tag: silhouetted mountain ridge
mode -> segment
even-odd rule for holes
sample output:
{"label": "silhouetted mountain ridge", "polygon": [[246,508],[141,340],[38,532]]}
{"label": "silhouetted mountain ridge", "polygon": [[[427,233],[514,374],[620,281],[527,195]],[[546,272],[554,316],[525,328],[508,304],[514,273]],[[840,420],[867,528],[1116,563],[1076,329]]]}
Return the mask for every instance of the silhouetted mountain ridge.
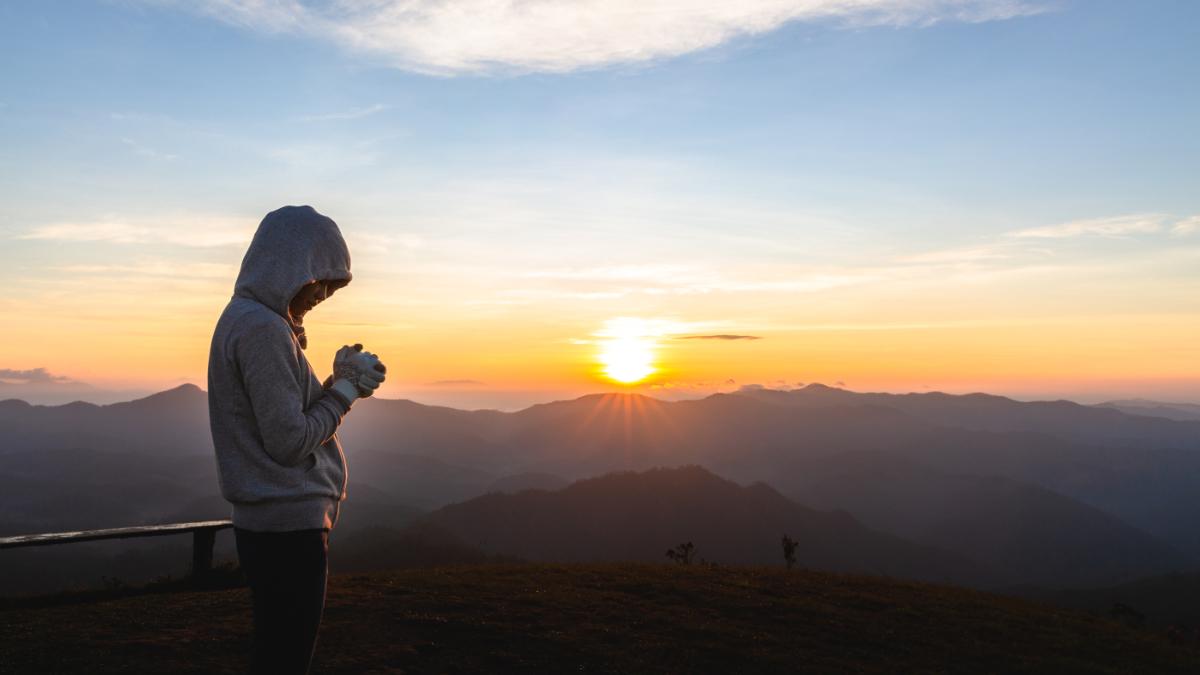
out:
{"label": "silhouetted mountain ridge", "polygon": [[1031,583],[1044,586],[1071,587],[1116,583],[1165,572],[1193,569],[1194,563],[1178,550],[1103,511],[1045,489],[999,476],[952,474],[879,452],[841,455],[814,460],[798,472],[803,476],[792,496],[800,502],[818,508],[845,507],[869,527],[957,553],[994,570],[997,577],[1011,583]]}
{"label": "silhouetted mountain ridge", "polygon": [[867,572],[945,581],[987,583],[987,574],[976,565],[952,554],[866,529],[845,511],[820,512],[797,505],[763,482],[743,487],[697,466],[614,473],[579,481],[555,492],[532,490],[514,494],[491,494],[442,508],[422,518],[421,523],[449,532],[468,545],[490,553],[538,561],[583,562],[606,561],[662,561],[667,549],[690,540],[700,556],[723,564],[779,564],[782,560],[781,537],[786,534],[801,543],[796,555],[800,565],[820,569]]}
{"label": "silhouetted mountain ridge", "polygon": [[1200,421],[1200,405],[1185,403],[1173,403],[1142,399],[1108,401],[1094,406],[1096,407],[1116,409],[1127,414],[1143,416],[1160,417],[1180,421]]}
{"label": "silhouetted mountain ridge", "polygon": [[[1101,583],[1143,570],[1151,573],[1176,568],[1171,546],[1200,556],[1200,494],[1200,447],[1160,442],[1196,425],[1062,403],[1025,404],[994,396],[860,394],[830,387],[812,386],[796,391],[755,390],[672,403],[638,395],[600,394],[536,405],[514,413],[457,410],[405,400],[369,399],[357,402],[339,432],[350,464],[351,493],[345,507],[347,526],[399,528],[414,514],[500,490],[561,486],[561,482],[504,485],[506,478],[540,474],[568,482],[613,472],[695,464],[742,485],[763,481],[786,496],[819,508],[843,509],[874,528],[905,539],[946,546],[981,565],[995,565],[1016,550],[1029,550],[1031,561],[1003,563],[1023,581]],[[208,425],[206,393],[187,385],[134,401],[110,405],[31,406],[10,402],[0,405],[0,450],[10,488],[0,499],[0,529],[13,533],[81,526],[80,514],[153,522],[184,512],[220,517],[229,515],[218,493]],[[1081,408],[1089,420],[1118,420],[1122,429],[1150,425],[1151,433],[1125,444],[1089,442],[1090,429],[1075,434]],[[873,493],[892,495],[891,504],[862,498],[874,470],[888,461],[914,467],[901,479]],[[864,473],[831,478],[840,461],[874,454],[859,461]],[[969,533],[970,521],[948,522],[942,513],[975,514],[987,524]],[[965,425],[953,425],[955,410],[972,410]],[[1068,421],[1045,422],[1054,411],[1065,411]],[[984,422],[1008,431],[970,429]],[[813,492],[815,477],[826,483]],[[138,524],[106,522],[96,526]]]}
{"label": "silhouetted mountain ridge", "polygon": [[1152,440],[1161,445],[1190,448],[1200,447],[1200,422],[1170,421],[1127,414],[1121,410],[1083,405],[1068,400],[1024,402],[985,393],[954,395],[938,392],[897,394],[879,393],[860,393],[813,383],[801,389],[783,391],[767,389],[743,388],[737,394],[781,405],[808,407],[821,407],[836,403],[876,404],[892,408],[936,424],[991,432],[1026,431],[1052,434],[1093,443],[1120,444],[1131,440],[1141,442]]}

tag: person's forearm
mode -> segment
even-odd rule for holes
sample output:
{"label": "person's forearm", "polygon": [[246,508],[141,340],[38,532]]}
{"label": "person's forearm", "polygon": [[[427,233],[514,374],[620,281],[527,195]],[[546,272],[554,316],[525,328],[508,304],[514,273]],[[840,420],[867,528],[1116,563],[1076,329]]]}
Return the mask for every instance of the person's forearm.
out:
{"label": "person's forearm", "polygon": [[289,420],[276,420],[273,430],[263,433],[265,451],[278,463],[287,466],[294,466],[299,464],[333,436],[349,408],[343,401],[327,391],[324,395],[300,415]]}
{"label": "person's forearm", "polygon": [[341,387],[334,387],[334,382],[331,376],[323,386],[327,395],[333,396],[345,409],[344,413],[349,411],[353,403],[353,399],[348,397]]}

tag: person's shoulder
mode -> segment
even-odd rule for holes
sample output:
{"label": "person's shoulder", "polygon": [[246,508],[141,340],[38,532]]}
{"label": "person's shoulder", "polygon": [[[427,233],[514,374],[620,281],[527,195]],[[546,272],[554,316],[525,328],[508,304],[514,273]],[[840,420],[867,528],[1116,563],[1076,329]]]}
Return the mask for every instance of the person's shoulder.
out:
{"label": "person's shoulder", "polygon": [[277,313],[261,303],[249,298],[239,297],[233,297],[224,311],[225,318],[231,319],[241,324],[260,326],[265,326],[272,323],[287,327],[287,321]]}
{"label": "person's shoulder", "polygon": [[230,304],[223,317],[227,322],[229,332],[233,334],[247,334],[259,337],[281,337],[288,340],[292,332],[290,327],[285,319],[273,311],[258,302],[242,298],[235,298]]}

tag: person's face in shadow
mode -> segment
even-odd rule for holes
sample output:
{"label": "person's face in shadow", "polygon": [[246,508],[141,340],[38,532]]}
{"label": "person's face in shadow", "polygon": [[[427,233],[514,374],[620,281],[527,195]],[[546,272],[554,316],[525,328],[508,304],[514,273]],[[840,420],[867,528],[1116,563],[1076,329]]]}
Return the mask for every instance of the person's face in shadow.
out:
{"label": "person's face in shadow", "polygon": [[301,323],[305,314],[333,294],[338,285],[324,280],[318,280],[307,284],[296,293],[289,305],[289,311],[296,322]]}

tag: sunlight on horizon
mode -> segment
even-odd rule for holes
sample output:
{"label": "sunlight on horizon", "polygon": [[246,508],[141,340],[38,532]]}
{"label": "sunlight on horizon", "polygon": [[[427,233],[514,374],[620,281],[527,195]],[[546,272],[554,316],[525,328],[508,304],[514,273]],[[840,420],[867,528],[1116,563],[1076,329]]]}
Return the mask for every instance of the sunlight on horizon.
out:
{"label": "sunlight on horizon", "polygon": [[605,375],[615,381],[624,384],[633,384],[643,380],[655,372],[654,359],[654,334],[649,323],[642,319],[622,317],[606,321],[604,330],[598,334],[608,338],[601,342],[601,350],[599,356]]}

